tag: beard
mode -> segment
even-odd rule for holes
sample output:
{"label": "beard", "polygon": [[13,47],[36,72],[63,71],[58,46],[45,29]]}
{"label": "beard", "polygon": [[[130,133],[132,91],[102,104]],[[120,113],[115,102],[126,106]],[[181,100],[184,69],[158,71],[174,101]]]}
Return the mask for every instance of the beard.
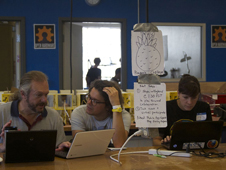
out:
{"label": "beard", "polygon": [[[38,113],[43,113],[44,111],[44,107],[48,104],[45,102],[40,102],[36,104],[31,103],[29,100],[29,96],[28,95],[27,100],[28,108],[32,110],[33,112]],[[44,104],[44,106],[42,110],[38,110],[37,107],[39,106],[43,106]]]}

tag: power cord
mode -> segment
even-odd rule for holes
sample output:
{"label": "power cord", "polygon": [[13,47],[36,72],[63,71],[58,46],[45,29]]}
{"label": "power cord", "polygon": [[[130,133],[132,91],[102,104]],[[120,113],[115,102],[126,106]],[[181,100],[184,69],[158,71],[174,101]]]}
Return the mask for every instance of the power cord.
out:
{"label": "power cord", "polygon": [[224,158],[226,155],[225,153],[219,153],[211,152],[199,151],[198,154],[197,154],[194,150],[190,152],[197,156],[202,156],[208,158]]}
{"label": "power cord", "polygon": [[[174,156],[175,155],[176,156],[178,154],[182,154],[185,152],[177,151],[172,151],[171,153],[167,154],[160,154],[159,151],[161,148],[165,148],[164,147],[160,147],[156,149],[156,153],[158,157],[165,156]],[[187,151],[186,153],[188,153]],[[169,152],[170,152],[170,151],[169,150]]]}
{"label": "power cord", "polygon": [[193,150],[190,152],[197,156],[202,156],[208,158],[224,158],[226,156],[226,152],[224,153],[209,152],[205,152],[204,150],[199,143],[196,143],[200,148],[202,150],[197,153]]}
{"label": "power cord", "polygon": [[[138,135],[136,136],[142,135],[143,131],[141,130],[139,130],[137,131],[128,138],[124,143],[120,149],[118,154],[111,155],[110,158],[111,159],[116,162],[120,164],[121,166],[122,164],[120,161],[120,157],[121,151],[122,151],[124,147],[127,143],[133,136]],[[148,153],[148,151],[138,151],[134,152],[125,152],[121,154],[127,154],[142,153]],[[112,157],[115,156],[118,155],[118,160]]]}
{"label": "power cord", "polygon": [[186,148],[186,153],[190,153],[190,143],[189,143]]}
{"label": "power cord", "polygon": [[[148,153],[148,151],[137,151],[133,152],[125,152],[121,153],[121,155],[128,154],[135,154]],[[123,164],[119,161],[121,160],[118,160],[112,157],[117,155],[119,154],[114,154],[110,156],[110,160],[111,159],[116,162],[120,164],[121,165]]]}
{"label": "power cord", "polygon": [[[131,138],[136,135],[139,136],[139,135],[143,135],[143,133],[144,133],[142,129],[141,129],[137,131],[128,138],[124,143],[120,149],[119,153],[118,154],[114,154],[110,156],[110,159],[120,164],[121,165],[123,164],[120,161],[120,154],[135,154],[146,153],[151,154],[149,149],[149,151],[141,151],[129,152],[125,152],[121,153],[121,151],[122,151],[124,147]],[[161,147],[157,148],[155,153],[157,153],[152,155],[163,158],[166,158],[166,156],[178,156],[182,154],[184,154],[184,152],[179,152],[181,151],[175,152],[173,152],[169,154],[163,155],[159,154],[159,152],[158,152],[160,148],[162,148],[164,147]],[[115,156],[118,155],[118,160],[114,158],[113,157]],[[184,155],[182,156],[188,157],[190,157],[190,153],[189,155]],[[189,149],[186,151],[189,151],[190,147]]]}
{"label": "power cord", "polygon": [[70,124],[71,126],[71,120],[69,115],[66,109],[66,102],[64,100],[64,110],[68,118]]}

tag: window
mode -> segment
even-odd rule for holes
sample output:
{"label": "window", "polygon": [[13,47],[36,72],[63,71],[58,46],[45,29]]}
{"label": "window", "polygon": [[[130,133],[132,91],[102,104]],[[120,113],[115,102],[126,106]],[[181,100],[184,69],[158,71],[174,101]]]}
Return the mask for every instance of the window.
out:
{"label": "window", "polygon": [[83,37],[82,41],[83,51],[83,88],[87,88],[86,79],[86,75],[89,68],[93,65],[94,65],[94,58],[98,57],[102,60],[101,61],[100,65],[97,67],[101,69],[101,79],[104,80],[109,80],[113,77],[115,76],[115,70],[120,67],[121,67],[121,61],[120,63],[121,55],[121,32],[120,23],[117,24],[115,23],[112,24],[108,24],[108,26],[98,26],[98,23],[96,27],[90,26],[84,26],[82,31]]}
{"label": "window", "polygon": [[191,23],[154,23],[158,28],[158,29],[162,31],[164,48],[165,67],[166,75],[161,77],[162,81],[167,82],[174,82],[178,81],[183,74],[190,74],[198,78],[199,81],[206,81],[206,69],[205,65],[206,57],[205,51],[206,51],[205,39],[206,33],[206,28],[205,24]]}
{"label": "window", "polygon": [[[127,63],[126,44],[126,19],[104,19],[74,18],[72,22],[70,22],[70,18],[60,18],[59,21],[59,72],[59,83],[60,89],[68,89],[72,88],[72,90],[82,89],[87,87],[86,84],[85,77],[89,68],[94,64],[93,60],[97,57],[101,57],[101,62],[99,67],[102,71],[102,79],[108,80],[115,75],[116,68],[121,67],[126,67]],[[127,84],[127,71],[125,68],[121,73],[121,89],[126,90]],[[86,36],[87,35],[83,34],[89,30],[92,32]],[[101,32],[103,36],[101,37],[96,33]],[[72,30],[70,31],[71,26],[72,26]]]}

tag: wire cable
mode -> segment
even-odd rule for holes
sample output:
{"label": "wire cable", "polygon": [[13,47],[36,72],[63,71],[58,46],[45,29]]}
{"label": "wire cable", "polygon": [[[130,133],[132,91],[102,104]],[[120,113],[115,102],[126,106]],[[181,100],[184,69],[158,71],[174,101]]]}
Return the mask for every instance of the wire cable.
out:
{"label": "wire cable", "polygon": [[[120,150],[118,154],[114,154],[110,156],[110,159],[120,164],[121,166],[122,164],[120,161],[120,155],[131,154],[135,154],[148,153],[149,155],[149,151],[141,151],[129,152],[125,152],[121,153],[121,151],[122,151],[124,147],[131,138],[136,135],[138,136],[143,134],[143,130],[138,130],[138,131],[131,135],[124,143],[120,149]],[[178,152],[174,152],[168,155],[163,155],[166,156],[173,156],[173,154],[180,153],[184,153],[179,151]],[[159,154],[158,150],[163,147],[160,147],[156,149],[157,156],[158,154],[159,156]],[[113,157],[115,156],[118,155],[118,160],[114,158]]]}
{"label": "wire cable", "polygon": [[[113,155],[109,157],[111,158],[111,159],[117,162],[121,165],[122,163],[120,161],[120,157],[121,151],[122,151],[124,147],[131,138],[136,135],[138,136],[142,134],[143,133],[142,130],[139,130],[137,131],[128,138],[127,139],[124,143],[120,149],[119,153],[118,153],[118,160],[112,157]],[[136,153],[138,152],[134,152],[132,153]],[[115,155],[113,156],[117,155],[117,154],[113,154]],[[148,153],[148,151],[145,152]],[[130,153],[129,151],[128,153]],[[122,154],[124,154],[123,152]]]}
{"label": "wire cable", "polygon": [[71,4],[70,19],[70,88],[72,94],[72,20],[73,6],[73,0],[71,0]]}
{"label": "wire cable", "polygon": [[66,102],[64,100],[64,110],[68,118],[70,124],[71,126],[71,120],[69,115],[66,109]]}
{"label": "wire cable", "polygon": [[140,4],[139,0],[138,1],[138,23],[140,23]]}
{"label": "wire cable", "polygon": [[148,0],[146,0],[146,23],[149,23],[149,19],[148,12],[149,11],[148,6]]}
{"label": "wire cable", "polygon": [[[148,151],[137,151],[133,152],[125,152],[121,153],[121,155],[130,154],[135,154],[148,153]],[[119,154],[114,154],[110,156],[110,160],[111,159],[116,162],[120,164],[121,165],[123,164],[118,160],[112,157],[117,155]]]}
{"label": "wire cable", "polygon": [[[164,156],[173,156],[173,155],[178,153],[182,153],[184,152],[176,151],[174,152],[170,153],[172,154],[166,155],[164,153]],[[160,147],[156,149],[156,151],[157,155],[162,155],[160,154],[159,153],[158,151],[162,148],[163,148],[165,147]]]}
{"label": "wire cable", "polygon": [[196,143],[200,148],[202,150],[197,153],[193,150],[190,152],[197,156],[202,156],[208,158],[224,158],[226,155],[226,153],[222,153],[210,152],[205,152],[205,151],[201,146],[199,143]]}
{"label": "wire cable", "polygon": [[211,152],[199,151],[197,154],[194,150],[190,152],[197,156],[200,156],[208,158],[224,158],[226,155],[225,153],[221,153]]}

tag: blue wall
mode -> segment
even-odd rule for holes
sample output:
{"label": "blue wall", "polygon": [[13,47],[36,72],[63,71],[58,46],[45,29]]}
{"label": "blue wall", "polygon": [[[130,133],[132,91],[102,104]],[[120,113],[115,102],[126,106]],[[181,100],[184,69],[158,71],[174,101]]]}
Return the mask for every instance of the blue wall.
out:
{"label": "blue wall", "polygon": [[[59,89],[59,59],[58,36],[58,17],[70,17],[70,0],[0,0],[0,16],[10,16],[25,17],[26,27],[26,71],[35,70],[40,70],[46,73],[49,77],[50,89]],[[226,59],[226,48],[211,48],[211,25],[224,25],[226,21],[226,14],[225,12],[226,0],[149,0],[149,22],[172,22],[195,23],[206,23],[206,81],[226,81],[226,71],[225,67]],[[133,82],[136,81],[136,77],[133,77],[131,71],[131,30],[133,29],[133,25],[137,23],[137,0],[101,0],[100,4],[92,7],[87,5],[84,0],[73,0],[73,17],[86,18],[125,18],[127,22],[127,70],[128,74],[127,77],[128,81],[127,86],[128,89],[133,88]],[[34,43],[33,24],[56,24],[56,44],[57,48],[52,50],[34,50]],[[145,0],[140,0],[140,22],[146,22],[145,11]]]}

